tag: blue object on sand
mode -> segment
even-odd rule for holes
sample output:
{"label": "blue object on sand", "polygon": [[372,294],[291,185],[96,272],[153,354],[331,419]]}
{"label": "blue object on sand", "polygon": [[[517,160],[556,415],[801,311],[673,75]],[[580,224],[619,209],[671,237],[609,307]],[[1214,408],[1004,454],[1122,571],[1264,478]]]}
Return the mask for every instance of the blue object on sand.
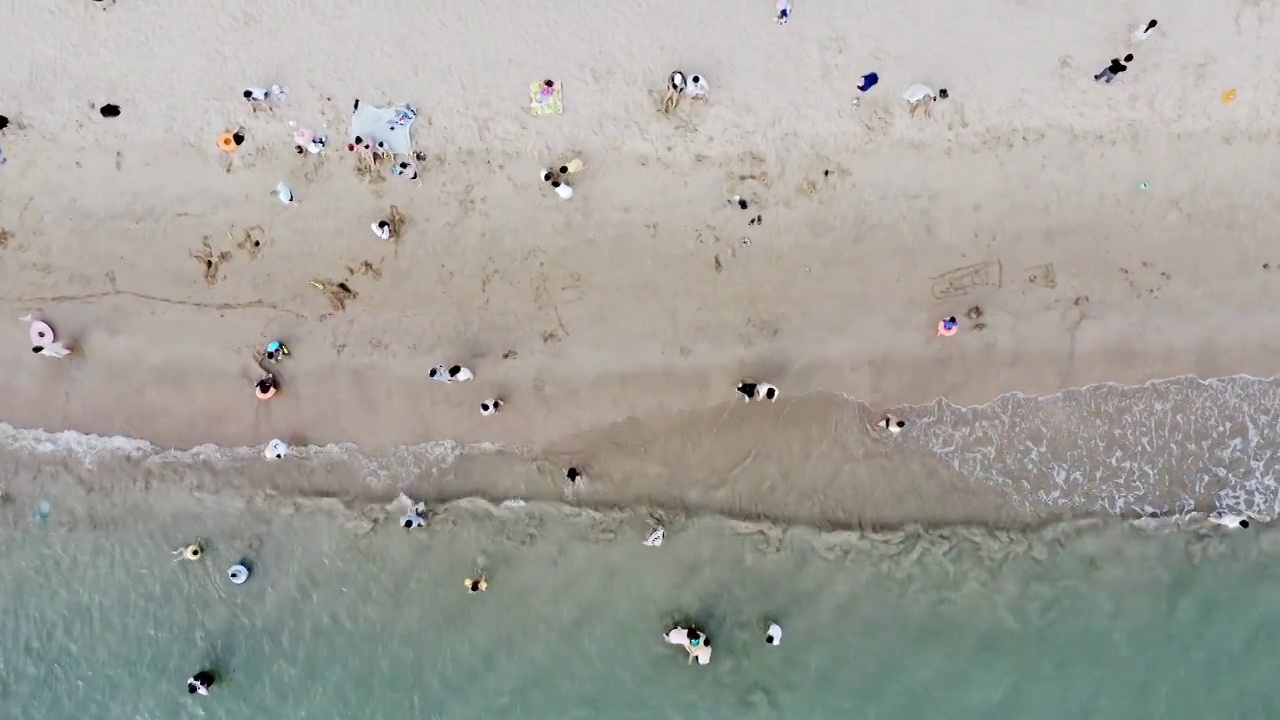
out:
{"label": "blue object on sand", "polygon": [[877,72],[870,72],[862,76],[860,85],[857,87],[861,92],[865,92],[869,90],[877,84],[879,80]]}

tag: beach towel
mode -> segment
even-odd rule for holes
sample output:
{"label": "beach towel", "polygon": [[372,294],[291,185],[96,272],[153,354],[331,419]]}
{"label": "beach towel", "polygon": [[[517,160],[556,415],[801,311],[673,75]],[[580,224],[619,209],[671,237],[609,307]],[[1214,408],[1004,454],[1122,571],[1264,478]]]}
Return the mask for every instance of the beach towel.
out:
{"label": "beach towel", "polygon": [[380,142],[384,151],[399,155],[409,155],[412,150],[411,129],[418,113],[409,104],[386,108],[363,104],[358,102],[352,117],[350,132],[353,144],[356,137],[376,148]]}
{"label": "beach towel", "polygon": [[551,115],[557,115],[563,113],[562,88],[557,82],[550,88],[546,87],[544,81],[535,81],[530,84],[530,107],[532,114],[536,116]]}

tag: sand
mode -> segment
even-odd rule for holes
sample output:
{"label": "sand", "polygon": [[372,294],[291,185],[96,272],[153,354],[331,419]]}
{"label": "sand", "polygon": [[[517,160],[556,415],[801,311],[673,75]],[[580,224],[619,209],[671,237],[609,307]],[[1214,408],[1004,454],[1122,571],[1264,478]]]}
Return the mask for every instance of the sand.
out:
{"label": "sand", "polygon": [[[19,7],[0,33],[12,66],[0,109],[12,122],[0,139],[8,163],[0,168],[0,315],[14,318],[0,353],[0,418],[20,426],[138,436],[166,446],[265,444],[271,437],[383,447],[437,439],[499,443],[570,456],[625,434],[634,422],[658,427],[735,402],[733,386],[747,376],[779,385],[783,402],[750,406],[782,426],[796,396],[824,389],[888,408],[942,397],[966,405],[1012,391],[1041,394],[1100,381],[1131,383],[1178,375],[1276,374],[1273,296],[1280,260],[1274,237],[1277,96],[1275,2],[1158,10],[1155,4],[1034,7],[990,0],[944,10],[918,2],[878,8],[801,1],[785,28],[772,23],[772,4],[648,2],[617,6],[460,3],[432,8],[396,0],[375,11],[214,2],[179,8],[89,2]],[[361,179],[343,144],[353,101],[415,104],[421,181]],[[279,397],[266,404],[253,400],[254,352],[273,338],[290,344]],[[670,117],[657,112],[667,74],[675,68],[709,77],[710,102],[686,102]],[[63,361],[31,355],[19,317],[30,312],[50,323],[78,352]],[[539,167],[583,158],[572,201],[562,202],[536,180]],[[908,119],[900,92],[916,81],[951,91],[929,119]],[[528,84],[549,76],[564,86],[564,115],[530,117]],[[277,82],[291,89],[272,114],[249,112],[241,90]],[[333,137],[324,156],[293,154],[290,121]],[[449,387],[426,380],[429,367],[457,362],[475,370],[475,382]],[[379,241],[368,228],[394,204],[408,219],[397,243]],[[1091,76],[1127,50],[1138,58],[1114,86],[1097,86]],[[309,281],[345,282],[359,294],[337,310]],[[217,135],[243,125],[249,141],[231,156],[216,149]],[[1133,44],[1128,34],[1154,12],[1161,25],[1149,40]],[[963,322],[956,338],[935,337],[937,318],[955,313]],[[859,75],[875,70],[881,83],[852,107]],[[689,493],[686,481],[652,479],[652,495]],[[494,395],[507,401],[500,415],[481,418],[478,403]],[[283,206],[270,192],[283,179],[299,202]],[[103,118],[94,106],[119,104],[121,117]],[[857,505],[856,486],[829,502]],[[748,211],[728,204],[734,194],[750,199]],[[983,330],[963,315],[978,306]]]}

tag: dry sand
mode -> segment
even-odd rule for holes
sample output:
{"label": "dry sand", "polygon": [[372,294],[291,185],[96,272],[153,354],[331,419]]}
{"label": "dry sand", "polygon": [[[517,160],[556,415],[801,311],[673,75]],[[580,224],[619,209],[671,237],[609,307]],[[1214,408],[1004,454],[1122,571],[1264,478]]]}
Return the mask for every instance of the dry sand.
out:
{"label": "dry sand", "polygon": [[[385,446],[442,438],[581,450],[588,439],[633,416],[658,424],[678,412],[732,402],[734,383],[747,376],[774,381],[788,398],[823,388],[889,407],[939,397],[974,404],[1008,391],[1043,393],[1104,380],[1132,383],[1178,374],[1276,373],[1273,296],[1280,274],[1276,232],[1277,3],[1084,5],[983,1],[945,9],[922,1],[878,6],[798,0],[790,25],[772,23],[772,2],[497,3],[486,0],[429,7],[404,1],[298,10],[295,4],[214,2],[169,7],[89,1],[15,6],[0,32],[9,60],[0,109],[13,122],[0,138],[8,164],[0,168],[0,314],[13,319],[0,353],[0,418],[22,426],[138,436],[169,446],[260,444],[273,436]],[[353,100],[416,104],[422,180],[365,181],[342,147]],[[280,369],[284,391],[268,404],[253,400],[254,351],[278,337],[295,353]],[[709,77],[710,103],[685,102],[671,118],[656,111],[667,74],[675,68]],[[79,349],[60,362],[31,355],[19,317],[31,311]],[[587,163],[565,203],[536,181],[538,169],[577,156]],[[527,85],[547,76],[565,87],[565,114],[530,117]],[[915,81],[950,89],[930,120],[908,117],[900,93]],[[320,158],[292,153],[289,120],[331,133],[333,148]],[[277,82],[291,89],[272,115],[249,112],[240,91]],[[980,305],[986,329],[935,338],[936,319]],[[409,220],[395,245],[375,239],[368,226],[394,204]],[[448,387],[425,379],[431,365],[456,362],[472,367],[476,382]],[[1138,57],[1115,86],[1095,85],[1092,75],[1127,50]],[[346,281],[359,295],[337,311],[309,280]],[[249,141],[232,157],[215,148],[217,134],[243,124]],[[1132,27],[1154,16],[1161,26],[1142,44],[1128,40]],[[881,83],[852,107],[860,74],[876,70]],[[493,394],[509,403],[497,417],[481,418],[477,404]],[[286,207],[269,194],[283,179],[300,202]],[[107,120],[94,107],[118,103],[123,115]],[[225,261],[207,273],[202,245]],[[260,228],[261,247],[243,242],[246,228]],[[747,212],[729,206],[733,194],[751,199]]]}

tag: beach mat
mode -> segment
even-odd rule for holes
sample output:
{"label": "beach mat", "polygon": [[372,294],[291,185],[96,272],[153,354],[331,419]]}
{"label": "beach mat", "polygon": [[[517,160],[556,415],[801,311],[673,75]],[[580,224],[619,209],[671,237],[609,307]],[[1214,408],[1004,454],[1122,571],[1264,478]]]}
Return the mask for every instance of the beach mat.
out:
{"label": "beach mat", "polygon": [[366,142],[376,146],[378,142],[382,142],[385,150],[397,155],[409,155],[412,150],[411,129],[416,119],[417,112],[407,104],[388,108],[378,107],[361,103],[354,111],[351,122],[351,138],[359,137]]}
{"label": "beach mat", "polygon": [[558,83],[552,88],[552,92],[548,95],[544,96],[542,91],[544,86],[542,81],[530,82],[530,107],[532,114],[536,116],[551,115],[557,115],[563,113],[562,88]]}

